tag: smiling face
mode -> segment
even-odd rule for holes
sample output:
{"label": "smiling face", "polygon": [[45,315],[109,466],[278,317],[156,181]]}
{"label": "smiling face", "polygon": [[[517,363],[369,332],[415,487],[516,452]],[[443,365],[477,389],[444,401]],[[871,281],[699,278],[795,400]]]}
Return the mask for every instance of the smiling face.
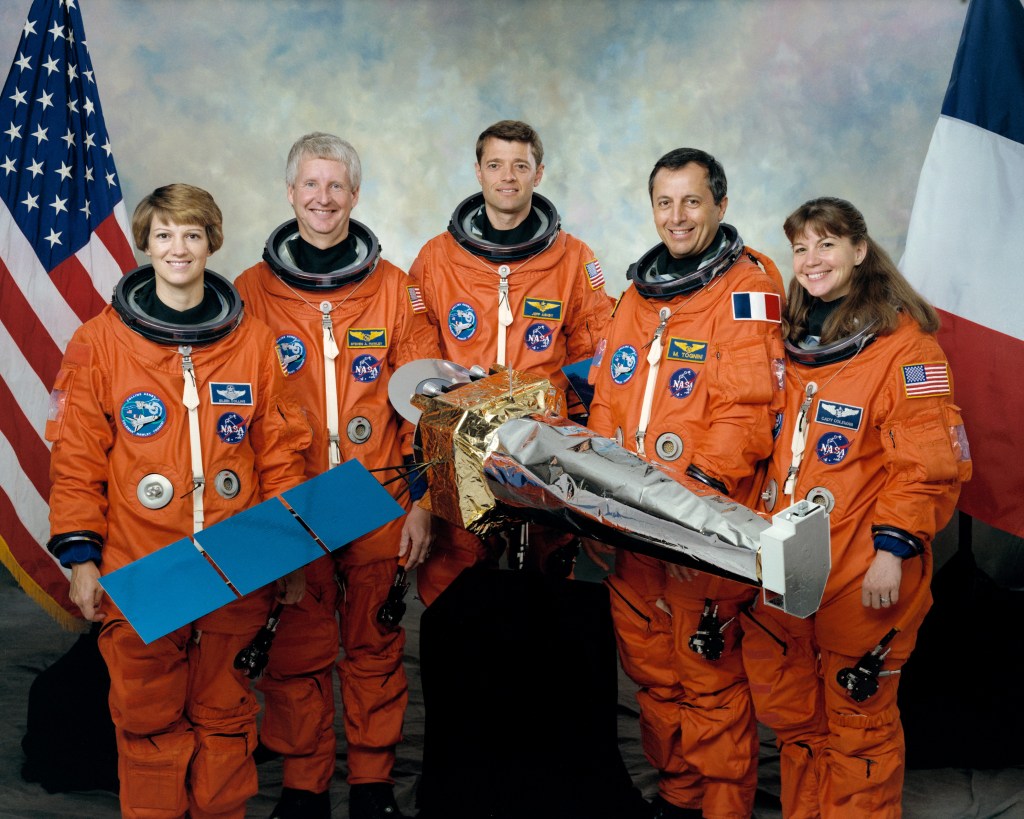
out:
{"label": "smiling face", "polygon": [[681,167],[673,169],[665,167],[658,170],[654,178],[651,193],[654,222],[659,236],[673,258],[681,259],[701,254],[708,248],[716,236],[727,207],[728,197],[723,197],[720,203],[715,203],[711,189],[707,170],[700,164],[689,162]]}
{"label": "smiling face", "polygon": [[491,137],[486,140],[482,149],[480,160],[475,167],[477,178],[481,185],[487,215],[493,227],[502,230],[512,229],[522,223],[530,213],[534,188],[540,183],[545,166],[537,164],[528,142],[512,142]]}
{"label": "smiling face", "polygon": [[350,213],[358,202],[359,190],[352,187],[347,167],[341,162],[329,159],[313,158],[304,158],[299,164],[295,180],[287,189],[288,199],[294,210],[300,234],[305,241],[318,248],[325,249],[335,246],[348,236]]}
{"label": "smiling face", "polygon": [[867,243],[863,240],[854,244],[849,237],[838,237],[826,233],[822,235],[809,225],[795,237],[792,244],[794,273],[798,282],[809,294],[829,303],[850,293],[854,268],[863,261],[867,250]]}
{"label": "smiling face", "polygon": [[176,224],[158,214],[154,214],[148,236],[145,252],[150,258],[156,275],[156,293],[161,302],[174,309],[182,311],[198,305],[202,300],[206,262],[211,253],[206,228],[197,224]]}

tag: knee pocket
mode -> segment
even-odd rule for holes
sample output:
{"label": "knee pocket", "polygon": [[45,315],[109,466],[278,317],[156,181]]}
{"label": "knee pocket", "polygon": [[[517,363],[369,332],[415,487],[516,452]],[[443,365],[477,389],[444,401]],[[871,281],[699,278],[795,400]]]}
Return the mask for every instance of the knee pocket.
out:
{"label": "knee pocket", "polygon": [[185,785],[191,759],[195,750],[195,735],[190,731],[149,736],[127,736],[121,733],[118,744],[121,773],[120,795],[123,804],[132,808],[136,814],[151,817],[178,817],[184,814],[188,807]]}
{"label": "knee pocket", "polygon": [[294,677],[284,681],[268,681],[263,687],[265,702],[262,726],[260,733],[263,743],[270,749],[287,755],[298,756],[311,754],[318,747],[319,735],[333,724],[334,705],[329,673],[325,680],[315,677]]}
{"label": "knee pocket", "polygon": [[824,783],[823,800],[845,815],[897,815],[903,778],[904,758],[902,736],[896,709],[889,709],[876,715],[833,715],[829,744],[822,756],[822,771],[827,771],[827,775],[819,774]]}
{"label": "knee pocket", "polygon": [[235,733],[201,735],[198,740],[196,753],[192,765],[191,785],[194,799],[203,810],[210,813],[225,813],[244,804],[247,799],[256,794],[258,789],[256,768],[251,756],[256,744],[256,732],[254,723]]}
{"label": "knee pocket", "polygon": [[749,773],[755,765],[759,749],[759,741],[750,700],[742,686],[737,686],[712,706],[706,705],[701,707],[683,706],[680,715],[683,755],[691,766],[707,777],[735,780]]}
{"label": "knee pocket", "polygon": [[677,704],[672,702],[659,702],[641,694],[639,697],[641,704],[639,723],[640,727],[641,741],[644,753],[653,766],[660,770],[671,769],[671,764],[674,754],[678,754],[680,729]]}
{"label": "knee pocket", "polygon": [[897,707],[893,706],[875,714],[833,713],[829,715],[829,726],[832,737],[831,745],[840,754],[851,757],[869,757],[894,750],[902,731]]}

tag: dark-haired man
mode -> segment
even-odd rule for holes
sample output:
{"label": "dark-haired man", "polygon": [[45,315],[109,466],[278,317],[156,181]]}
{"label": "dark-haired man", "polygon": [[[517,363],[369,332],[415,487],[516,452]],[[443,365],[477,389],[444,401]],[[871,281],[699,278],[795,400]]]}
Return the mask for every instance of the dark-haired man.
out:
{"label": "dark-haired man", "polygon": [[[783,352],[779,323],[784,292],[781,277],[771,260],[745,246],[736,229],[722,221],[728,204],[726,176],[720,163],[704,151],[682,147],[659,158],[648,179],[654,223],[661,240],[628,269],[631,284],[623,294],[590,375],[596,391],[588,424],[685,483],[693,481],[752,506],[755,468],[770,454],[782,396]],[[620,549],[615,562],[611,600],[623,667],[638,685],[644,752],[660,774],[654,817],[749,817],[754,804],[758,742],[752,706],[739,648],[738,608],[755,594],[753,588]],[[601,547],[587,543],[588,552],[600,562]]]}
{"label": "dark-haired man", "polygon": [[[591,358],[610,316],[613,300],[606,294],[601,266],[592,249],[562,229],[554,204],[534,191],[544,175],[543,146],[537,132],[525,122],[504,119],[484,130],[477,139],[475,171],[482,190],[461,202],[452,215],[448,230],[427,242],[409,270],[420,289],[429,319],[437,330],[443,357],[467,367],[498,364],[544,376],[563,390],[567,385],[562,366]],[[488,544],[465,531],[438,521],[435,546],[429,559],[418,569],[418,595],[430,604],[464,568],[483,561],[497,561],[500,544]],[[570,572],[575,551],[573,538],[533,528],[529,564],[564,575]]]}

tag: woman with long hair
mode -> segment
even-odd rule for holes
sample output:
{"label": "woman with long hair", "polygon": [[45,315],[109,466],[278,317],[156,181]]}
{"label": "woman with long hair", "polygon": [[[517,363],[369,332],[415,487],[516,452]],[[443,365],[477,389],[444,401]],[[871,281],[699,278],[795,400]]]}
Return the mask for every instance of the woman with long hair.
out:
{"label": "woman with long hair", "polygon": [[818,612],[802,621],[757,602],[744,629],[743,655],[759,719],[775,731],[780,750],[784,815],[788,817],[846,816],[899,817],[906,750],[896,701],[899,672],[913,648],[920,625],[929,608],[933,536],[950,520],[962,483],[971,476],[970,456],[946,358],[934,337],[939,323],[934,309],[916,292],[868,232],[863,215],[846,200],[828,197],[808,201],[787,217],[784,230],[792,246],[794,268],[784,325],[787,354],[786,409],[763,489],[763,511],[771,513],[806,498],[825,507],[830,516],[832,568]]}

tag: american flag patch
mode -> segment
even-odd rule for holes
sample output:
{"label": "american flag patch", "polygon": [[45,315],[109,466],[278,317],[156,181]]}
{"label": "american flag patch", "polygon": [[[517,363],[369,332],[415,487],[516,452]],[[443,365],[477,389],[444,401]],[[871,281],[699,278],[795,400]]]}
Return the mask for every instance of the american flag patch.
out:
{"label": "american flag patch", "polygon": [[930,362],[903,366],[902,373],[906,396],[912,398],[933,395],[944,395],[950,393],[950,384],[947,362]]}
{"label": "american flag patch", "polygon": [[408,286],[407,289],[411,304],[412,309],[414,313],[426,312],[426,306],[423,300],[421,291],[418,286]]}
{"label": "american flag patch", "polygon": [[761,292],[738,292],[732,294],[733,310],[733,316],[735,320],[755,320],[781,323],[781,298],[776,294]]}
{"label": "american flag patch", "polygon": [[595,258],[584,265],[592,289],[596,289],[605,285],[605,281],[599,261]]}

